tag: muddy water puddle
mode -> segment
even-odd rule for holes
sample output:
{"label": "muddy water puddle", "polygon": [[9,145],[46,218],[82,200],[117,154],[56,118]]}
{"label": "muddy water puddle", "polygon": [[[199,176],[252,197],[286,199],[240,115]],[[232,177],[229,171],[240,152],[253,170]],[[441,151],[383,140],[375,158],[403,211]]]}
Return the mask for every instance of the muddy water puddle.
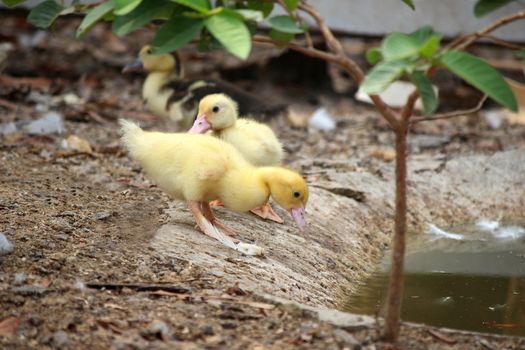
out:
{"label": "muddy water puddle", "polygon": [[[431,225],[428,232],[411,237],[407,249],[402,320],[421,323],[443,327],[511,335],[525,336],[525,229],[523,225],[503,225],[496,221],[484,220],[476,224],[444,230]],[[390,256],[386,256],[384,261],[377,270],[345,303],[344,309],[354,313],[384,316],[390,266]]]}

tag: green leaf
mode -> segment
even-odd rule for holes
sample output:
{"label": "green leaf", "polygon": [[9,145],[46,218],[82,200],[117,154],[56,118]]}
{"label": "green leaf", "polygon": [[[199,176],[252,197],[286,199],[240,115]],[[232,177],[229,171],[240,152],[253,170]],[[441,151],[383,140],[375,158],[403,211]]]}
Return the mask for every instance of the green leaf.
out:
{"label": "green leaf", "polygon": [[432,114],[436,109],[438,105],[438,100],[435,92],[431,82],[425,75],[423,71],[416,71],[411,74],[410,78],[416,87],[418,91],[423,104],[423,109],[425,114]]}
{"label": "green leaf", "polygon": [[114,14],[118,16],[126,15],[127,14],[135,9],[142,1],[143,0],[113,0],[115,4],[114,9]]}
{"label": "green leaf", "polygon": [[120,36],[124,36],[136,29],[140,28],[155,19],[168,18],[173,11],[175,4],[161,0],[148,0],[143,2],[131,12],[124,16],[116,17],[112,25],[112,30],[115,35]]}
{"label": "green leaf", "polygon": [[294,11],[297,7],[299,3],[299,0],[284,0],[284,3],[286,7],[289,11]]}
{"label": "green leaf", "polygon": [[516,1],[514,0],[478,0],[478,1],[475,5],[474,9],[474,13],[477,18],[482,17],[508,4],[509,3]]}
{"label": "green leaf", "polygon": [[183,17],[176,17],[166,23],[158,29],[152,43],[154,54],[160,54],[172,52],[178,49],[190,41],[198,35],[205,24],[202,20]]}
{"label": "green leaf", "polygon": [[2,3],[6,5],[8,7],[12,7],[25,2],[27,0],[2,0]]}
{"label": "green leaf", "polygon": [[441,39],[441,35],[433,35],[427,39],[422,45],[419,50],[420,55],[425,58],[430,59],[436,52],[439,47]]}
{"label": "green leaf", "polygon": [[405,61],[389,61],[378,64],[373,67],[360,86],[359,91],[369,95],[378,94],[382,92],[394,81],[401,77],[405,71],[410,65]]}
{"label": "green leaf", "polygon": [[413,2],[413,0],[400,0],[407,5],[413,10],[415,10],[415,6]]}
{"label": "green leaf", "polygon": [[269,18],[269,22],[272,28],[281,32],[295,34],[303,33],[303,29],[300,28],[293,19],[286,15],[279,15],[281,16],[276,16]]}
{"label": "green leaf", "polygon": [[410,36],[416,39],[418,43],[422,44],[426,41],[435,33],[432,27],[427,25],[426,25],[419,28],[415,31],[410,34]]}
{"label": "green leaf", "polygon": [[477,57],[464,52],[456,51],[447,51],[439,59],[440,64],[472,85],[487,95],[498,103],[513,111],[517,111],[517,104],[514,96],[508,85],[498,71],[481,59]]}
{"label": "green leaf", "polygon": [[28,16],[28,21],[36,26],[40,28],[48,28],[66,7],[63,6],[53,0],[47,0],[42,2],[33,8],[30,12]]}
{"label": "green leaf", "polygon": [[269,34],[272,39],[280,43],[285,44],[289,42],[294,39],[294,34],[282,32],[274,29],[271,29]]}
{"label": "green leaf", "polygon": [[88,31],[99,21],[107,14],[113,10],[114,6],[114,2],[110,0],[100,4],[89,11],[84,18],[77,29],[76,34],[77,38],[82,36]]}
{"label": "green leaf", "polygon": [[273,10],[274,3],[270,2],[266,2],[258,0],[248,0],[247,4],[249,9],[261,11],[263,13],[263,17],[266,18]]}
{"label": "green leaf", "polygon": [[407,58],[417,56],[419,52],[420,45],[415,38],[409,35],[402,33],[395,32],[388,35],[384,40],[382,46],[382,53],[385,61],[393,61]]}
{"label": "green leaf", "polygon": [[366,51],[366,58],[369,64],[373,65],[380,61],[382,58],[382,54],[380,49],[378,48],[371,48]]}
{"label": "green leaf", "polygon": [[240,15],[245,21],[253,21],[258,22],[263,20],[263,14],[262,12],[258,10],[244,9],[235,9],[234,11]]}
{"label": "green leaf", "polygon": [[202,13],[206,13],[210,10],[208,1],[206,0],[171,0],[174,2],[190,8],[194,10]]}
{"label": "green leaf", "polygon": [[205,20],[205,25],[208,30],[223,46],[230,53],[242,59],[246,59],[251,51],[251,37],[248,29],[243,21],[232,11],[225,9],[225,10],[216,15],[210,17]]}

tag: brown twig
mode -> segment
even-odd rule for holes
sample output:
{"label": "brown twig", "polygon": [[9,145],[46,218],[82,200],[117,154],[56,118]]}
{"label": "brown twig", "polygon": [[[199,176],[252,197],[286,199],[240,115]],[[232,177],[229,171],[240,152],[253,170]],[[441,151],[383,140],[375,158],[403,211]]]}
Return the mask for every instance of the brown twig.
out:
{"label": "brown twig", "polygon": [[86,283],[86,287],[93,289],[120,290],[124,288],[128,288],[132,290],[139,291],[154,291],[161,290],[176,293],[188,293],[191,291],[187,288],[175,285],[151,284],[122,283]]}
{"label": "brown twig", "polygon": [[468,35],[466,38],[453,46],[447,47],[452,49],[452,48],[460,50],[464,50],[473,43],[480,38],[492,32],[498,28],[514,21],[519,20],[525,18],[525,11],[521,11],[516,13],[503,17],[487,26],[479,31]]}
{"label": "brown twig", "polygon": [[483,38],[488,40],[497,45],[511,49],[525,51],[525,46],[519,45],[497,37],[490,35],[486,34],[488,35],[483,35]]}
{"label": "brown twig", "polygon": [[488,96],[484,95],[475,107],[469,109],[457,111],[447,113],[435,114],[430,116],[422,117],[414,117],[409,123],[410,125],[425,121],[429,121],[443,119],[448,119],[461,116],[472,114],[478,112],[482,107],[485,101],[487,100]]}
{"label": "brown twig", "polygon": [[335,54],[344,56],[344,50],[341,44],[335,37],[320,15],[316,10],[306,3],[302,2],[298,7],[301,11],[306,12],[309,16],[313,18],[317,25],[324,38],[329,49],[333,51]]}
{"label": "brown twig", "polygon": [[441,333],[437,331],[430,329],[428,329],[427,332],[434,337],[439,340],[447,344],[452,345],[456,343],[457,343],[457,341],[448,337]]}
{"label": "brown twig", "polygon": [[32,114],[33,112],[34,111],[30,108],[20,104],[13,103],[9,101],[2,98],[0,98],[0,106],[13,110],[17,111],[21,111],[27,114]]}
{"label": "brown twig", "polygon": [[278,47],[284,45],[288,48],[295,51],[299,52],[305,55],[313,58],[317,58],[329,62],[338,63],[337,57],[334,54],[313,48],[306,48],[295,42],[283,43],[277,41],[267,37],[260,35],[254,35],[251,40],[256,43],[267,44]]}
{"label": "brown twig", "polygon": [[408,121],[411,117],[413,113],[417,99],[419,98],[419,94],[418,90],[414,90],[409,96],[406,103],[402,110],[401,115],[402,120],[404,121]]}

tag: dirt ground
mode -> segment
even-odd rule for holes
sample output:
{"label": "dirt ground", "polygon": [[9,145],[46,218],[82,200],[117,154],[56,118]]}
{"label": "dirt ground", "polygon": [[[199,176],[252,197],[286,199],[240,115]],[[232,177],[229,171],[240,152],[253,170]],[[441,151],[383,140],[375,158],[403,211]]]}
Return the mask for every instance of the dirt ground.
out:
{"label": "dirt ground", "polygon": [[[0,230],[14,246],[13,253],[0,257],[0,347],[8,349],[44,348],[181,349],[367,349],[396,348],[380,342],[378,325],[347,327],[320,320],[315,312],[263,298],[213,274],[188,260],[158,254],[149,243],[157,229],[173,220],[168,213],[170,199],[146,178],[138,165],[129,159],[119,144],[116,120],[120,117],[136,119],[147,128],[165,129],[173,127],[147,114],[139,97],[141,76],[125,77],[120,74],[121,67],[133,58],[137,49],[150,37],[148,32],[140,32],[132,38],[120,39],[113,37],[105,26],[99,26],[81,42],[73,39],[77,20],[63,20],[49,33],[39,32],[24,22],[25,13],[1,12],[0,41],[13,43],[14,47],[0,78],[0,123],[40,118],[46,111],[58,111],[65,119],[64,133],[39,136],[18,132],[0,137]],[[303,77],[292,69],[288,76],[274,68],[298,58],[292,56],[276,57],[280,52],[266,51],[261,53],[269,64],[238,67],[238,62],[222,61],[206,65],[209,56],[186,53],[192,60],[192,74],[209,74],[209,66],[220,69],[222,75],[275,101],[290,104],[298,116],[297,124],[319,106],[327,106],[337,118],[337,132],[324,132],[292,126],[285,116],[271,122],[288,151],[287,163],[296,167],[320,157],[333,159],[334,164],[351,159],[371,174],[391,160],[392,135],[373,109],[330,91],[328,79],[302,82]],[[411,138],[411,155],[439,155],[450,160],[459,154],[487,153],[524,147],[525,127],[506,123],[493,130],[479,116],[418,125]],[[405,324],[398,349],[525,349],[525,339],[471,334]],[[67,148],[63,144],[72,134],[89,143],[90,149],[83,143]],[[327,68],[309,60],[305,65],[321,77]]]}

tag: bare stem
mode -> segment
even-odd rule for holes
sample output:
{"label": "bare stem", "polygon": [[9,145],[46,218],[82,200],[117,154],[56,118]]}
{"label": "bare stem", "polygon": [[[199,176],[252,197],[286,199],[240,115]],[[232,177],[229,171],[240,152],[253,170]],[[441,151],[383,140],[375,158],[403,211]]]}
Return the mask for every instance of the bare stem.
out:
{"label": "bare stem", "polygon": [[407,209],[406,179],[407,169],[406,165],[407,147],[407,136],[408,124],[406,120],[402,120],[395,132],[396,137],[395,142],[396,157],[395,170],[396,187],[395,200],[395,226],[394,230],[391,272],[389,282],[389,286],[386,317],[385,322],[385,335],[388,340],[395,341],[398,339],[400,328],[400,322],[401,306],[403,290],[403,279],[405,248],[406,221]]}
{"label": "bare stem", "polygon": [[451,46],[447,48],[452,48],[460,50],[464,50],[473,43],[480,38],[509,23],[525,18],[525,11],[521,11],[516,13],[503,17],[487,26],[479,31],[476,32],[469,35],[463,40],[460,41]]}
{"label": "bare stem", "polygon": [[484,95],[475,107],[469,109],[451,112],[447,113],[435,114],[430,116],[420,117],[414,117],[410,120],[410,124],[414,124],[425,121],[430,121],[444,119],[448,119],[456,117],[463,116],[471,114],[478,112],[482,108],[484,103],[487,99],[488,95]]}
{"label": "bare stem", "polygon": [[493,43],[498,45],[504,47],[514,50],[518,50],[525,51],[525,46],[519,45],[497,37],[490,35],[486,34],[488,35],[483,35],[483,38],[487,39]]}

